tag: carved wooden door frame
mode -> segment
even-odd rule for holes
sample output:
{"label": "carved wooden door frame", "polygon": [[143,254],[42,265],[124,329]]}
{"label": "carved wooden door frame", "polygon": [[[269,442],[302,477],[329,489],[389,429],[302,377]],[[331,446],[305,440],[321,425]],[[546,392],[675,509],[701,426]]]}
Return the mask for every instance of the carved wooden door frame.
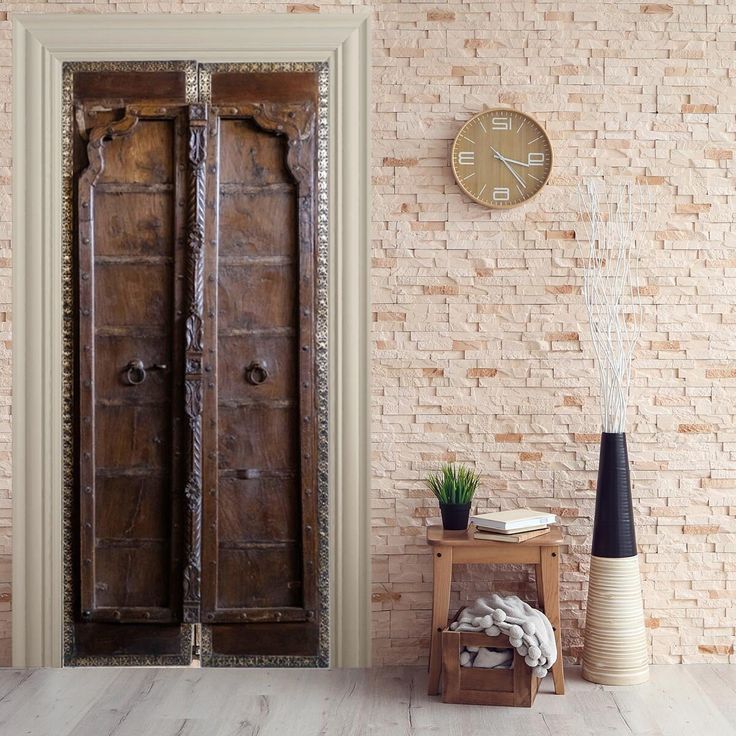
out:
{"label": "carved wooden door frame", "polygon": [[14,552],[13,662],[15,666],[57,666],[61,664],[63,608],[62,491],[64,484],[63,426],[65,345],[63,341],[62,176],[62,68],[64,61],[184,58],[208,62],[327,62],[330,136],[325,145],[333,152],[330,185],[319,207],[330,212],[331,222],[326,242],[329,252],[329,351],[325,369],[329,377],[329,469],[331,565],[331,664],[339,666],[363,666],[369,663],[370,637],[369,555],[368,290],[369,161],[368,152],[369,23],[367,13],[313,18],[286,16],[153,16],[120,18],[93,16],[14,16],[14,315],[14,447],[13,460]]}

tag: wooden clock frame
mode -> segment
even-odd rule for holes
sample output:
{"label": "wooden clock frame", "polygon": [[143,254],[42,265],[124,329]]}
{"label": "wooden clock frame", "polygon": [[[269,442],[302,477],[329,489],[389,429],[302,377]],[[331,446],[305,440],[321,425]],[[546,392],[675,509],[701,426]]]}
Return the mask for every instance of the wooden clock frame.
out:
{"label": "wooden clock frame", "polygon": [[[538,196],[548,184],[554,168],[554,148],[550,137],[545,128],[534,116],[513,107],[485,107],[481,111],[471,116],[462,126],[453,139],[450,152],[450,164],[454,180],[464,195],[474,202],[488,209],[500,211],[511,210],[527,204]],[[526,199],[513,204],[500,206],[489,203],[469,193],[462,185],[458,175],[454,161],[454,152],[457,141],[463,130],[475,119],[493,112],[513,112],[526,118],[536,125],[542,132],[546,138],[549,145],[550,157],[549,171],[542,184],[536,192]]]}

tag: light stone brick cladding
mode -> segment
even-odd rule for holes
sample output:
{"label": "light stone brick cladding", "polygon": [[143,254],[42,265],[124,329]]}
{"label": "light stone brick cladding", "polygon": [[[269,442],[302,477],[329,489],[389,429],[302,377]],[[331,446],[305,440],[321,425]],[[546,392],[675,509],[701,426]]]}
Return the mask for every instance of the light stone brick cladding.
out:
{"label": "light stone brick cladding", "polygon": [[[404,2],[374,4],[373,141],[373,473],[372,504],[374,661],[378,664],[425,663],[431,599],[431,558],[423,540],[425,524],[437,521],[437,506],[421,484],[425,473],[447,459],[473,464],[484,476],[478,504],[482,510],[522,504],[553,508],[560,516],[570,545],[562,564],[563,638],[567,657],[580,657],[599,430],[596,383],[580,288],[576,186],[581,176],[602,173],[615,178],[635,178],[646,186],[655,205],[643,239],[642,279],[647,321],[637,360],[628,429],[646,611],[654,662],[735,661],[736,515],[736,284],[734,154],[736,131],[736,5],[730,1],[654,3],[628,2]],[[0,636],[8,662],[10,551],[10,15],[14,12],[350,12],[358,5],[219,2],[0,3],[3,71],[0,156],[1,257],[0,428]],[[486,105],[514,105],[538,118],[552,138],[557,162],[548,189],[530,204],[507,213],[493,213],[467,201],[454,183],[448,163],[450,142],[463,121]],[[476,569],[463,570],[453,592],[453,606],[491,587],[529,594],[531,577],[528,571]]]}

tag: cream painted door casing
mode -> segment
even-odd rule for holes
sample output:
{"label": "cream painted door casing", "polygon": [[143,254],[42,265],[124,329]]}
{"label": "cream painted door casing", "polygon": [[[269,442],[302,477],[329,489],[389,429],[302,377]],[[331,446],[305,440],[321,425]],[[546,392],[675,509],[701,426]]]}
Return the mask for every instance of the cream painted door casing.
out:
{"label": "cream painted door casing", "polygon": [[369,128],[370,33],[368,12],[316,17],[250,14],[237,16],[199,14],[128,16],[70,14],[14,15],[13,72],[13,245],[14,363],[13,386],[13,662],[16,667],[61,665],[64,634],[64,594],[63,579],[64,399],[63,282],[69,265],[60,246],[64,233],[63,158],[64,61],[83,62],[196,58],[205,63],[318,62],[329,65],[329,77],[323,89],[329,101],[325,118],[329,131],[323,143],[330,155],[331,181],[324,205],[330,213],[330,227],[325,243],[329,251],[329,322],[328,359],[329,391],[330,597],[331,665],[364,667],[370,659],[369,534],[368,308]]}

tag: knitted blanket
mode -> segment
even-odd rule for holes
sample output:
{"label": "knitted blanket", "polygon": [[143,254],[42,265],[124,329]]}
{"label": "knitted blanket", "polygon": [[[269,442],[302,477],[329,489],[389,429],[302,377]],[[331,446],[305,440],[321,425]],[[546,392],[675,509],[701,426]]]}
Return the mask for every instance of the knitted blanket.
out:
{"label": "knitted blanket", "polygon": [[489,636],[498,636],[502,634],[508,636],[510,645],[524,657],[526,663],[537,677],[544,678],[558,657],[553,628],[545,615],[527,604],[516,596],[500,596],[493,593],[490,597],[477,599],[473,605],[462,609],[457,620],[450,625],[451,630],[479,632],[483,631]]}

